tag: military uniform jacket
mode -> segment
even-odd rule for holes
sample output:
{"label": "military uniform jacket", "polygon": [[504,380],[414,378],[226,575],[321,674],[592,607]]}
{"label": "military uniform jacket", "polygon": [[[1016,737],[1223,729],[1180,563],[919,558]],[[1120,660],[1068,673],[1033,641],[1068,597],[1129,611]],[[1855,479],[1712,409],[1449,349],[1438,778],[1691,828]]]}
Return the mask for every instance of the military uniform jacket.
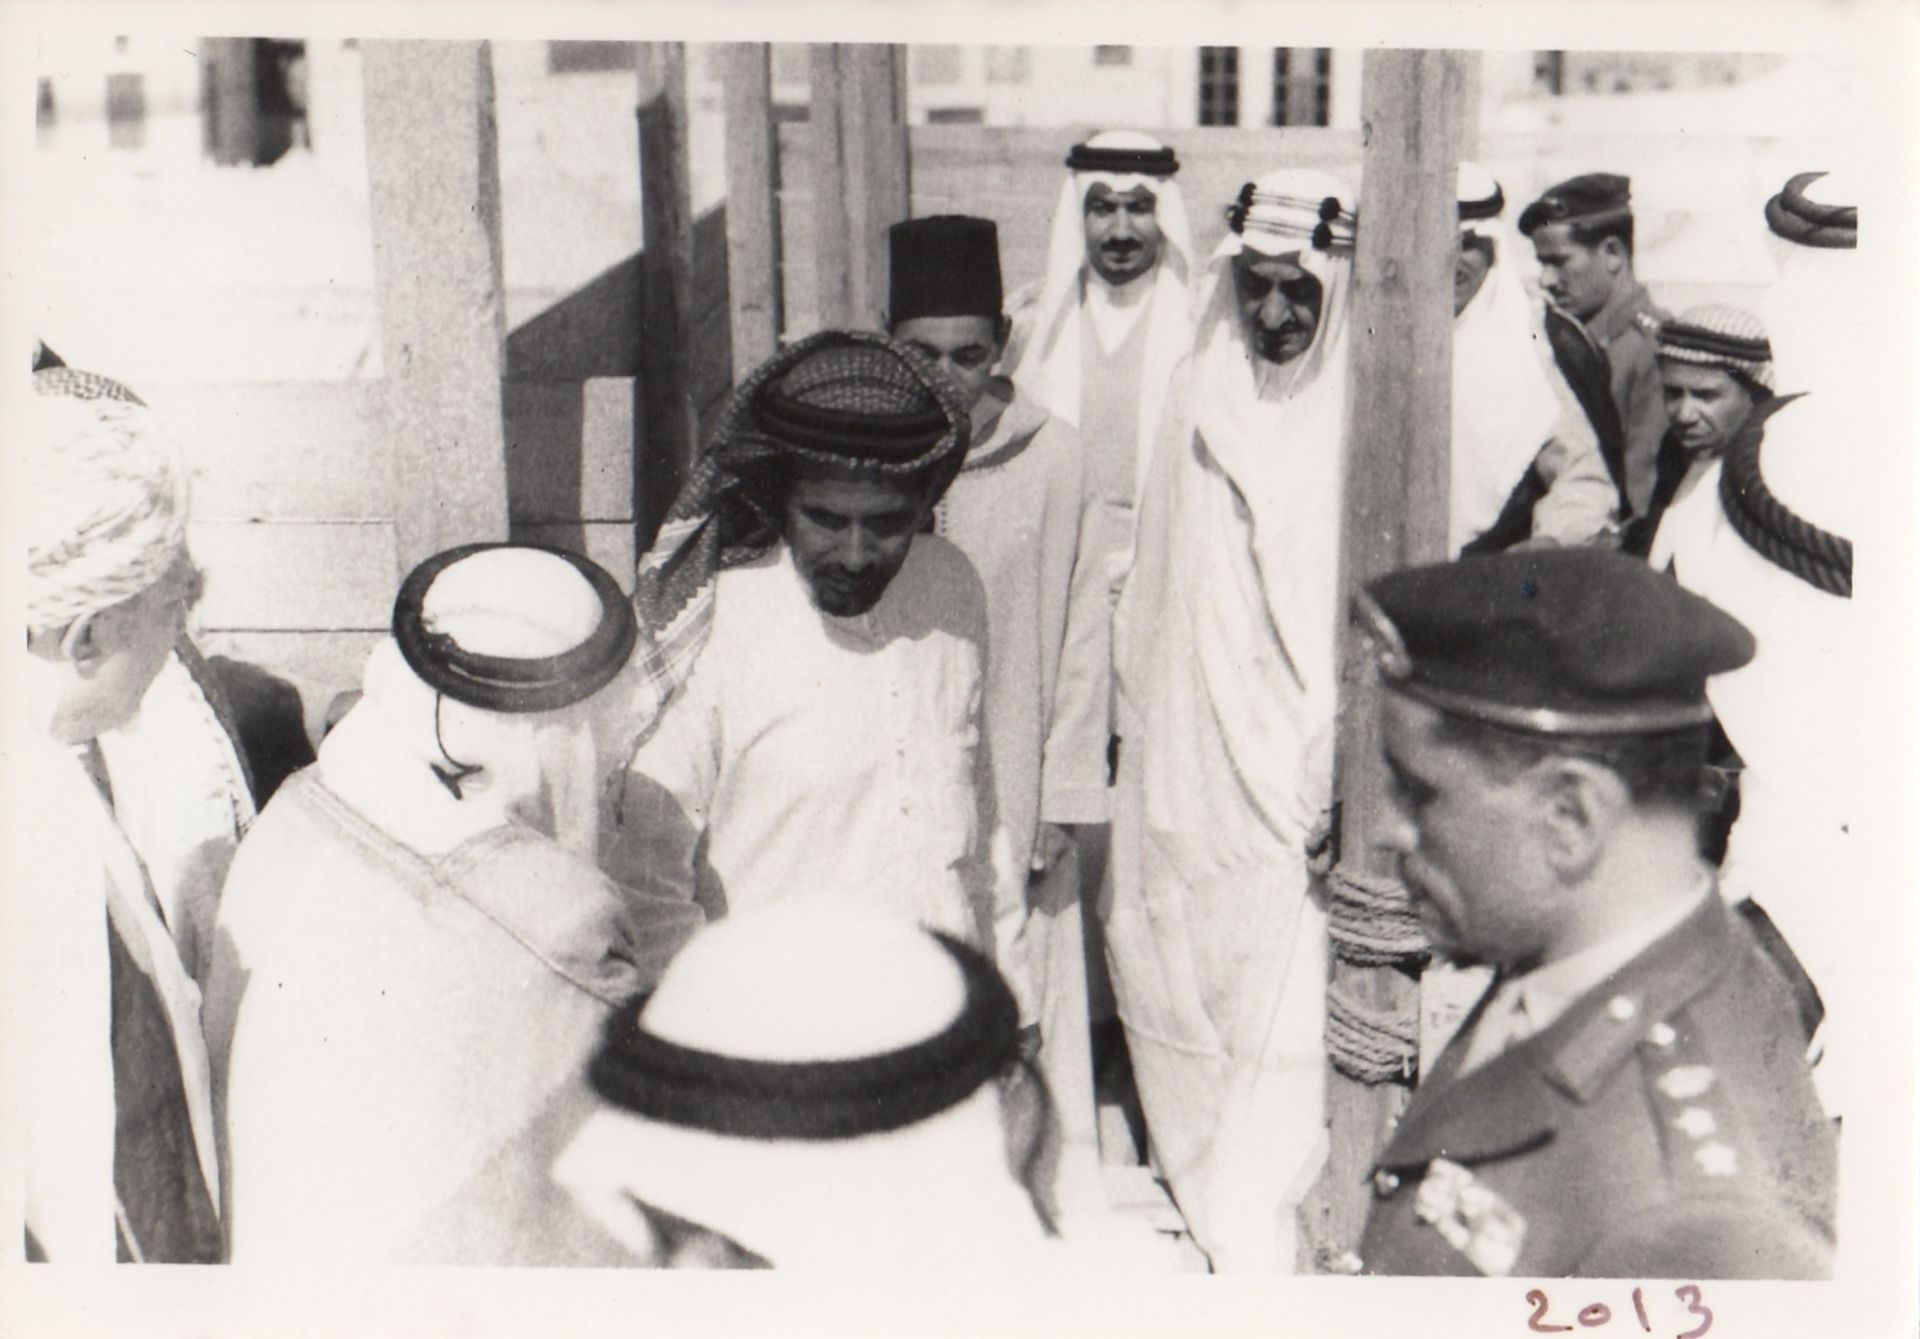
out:
{"label": "military uniform jacket", "polygon": [[1822,1278],[1830,1272],[1836,1137],[1816,1098],[1790,989],[1745,926],[1717,895],[1545,1028],[1464,1075],[1459,1074],[1484,998],[1418,1092],[1378,1162],[1361,1255],[1366,1271],[1375,1274],[1729,1278]]}

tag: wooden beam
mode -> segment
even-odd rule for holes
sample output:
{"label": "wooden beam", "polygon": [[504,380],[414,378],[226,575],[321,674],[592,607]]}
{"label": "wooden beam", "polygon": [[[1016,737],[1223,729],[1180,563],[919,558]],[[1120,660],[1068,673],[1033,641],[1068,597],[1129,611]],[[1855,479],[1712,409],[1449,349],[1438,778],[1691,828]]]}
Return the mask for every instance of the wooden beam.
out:
{"label": "wooden beam", "polygon": [[[1359,201],[1352,329],[1363,334],[1352,341],[1342,586],[1348,596],[1373,577],[1396,567],[1444,557],[1448,503],[1452,330],[1452,269],[1457,225],[1454,186],[1455,149],[1466,57],[1440,51],[1368,51],[1363,74],[1363,184]],[[1357,1245],[1370,1199],[1366,1176],[1404,1102],[1405,1090],[1393,1083],[1370,1087],[1335,1071],[1330,1074],[1326,1102],[1332,1142],[1327,1169],[1307,1208],[1306,1240],[1324,1263]],[[1368,874],[1395,873],[1377,842],[1387,814],[1369,645],[1349,626],[1342,637],[1338,754],[1341,815],[1337,846],[1346,868]],[[1335,959],[1330,969],[1331,983],[1369,1008],[1418,1019],[1418,995],[1415,980],[1394,968],[1359,968]]]}
{"label": "wooden beam", "polygon": [[901,46],[823,44],[812,48],[811,140],[814,153],[813,192],[820,326],[884,329],[887,297],[887,228],[909,216],[909,163],[904,88],[905,50]]}
{"label": "wooden beam", "polygon": [[731,364],[736,378],[770,357],[777,349],[782,326],[778,212],[779,159],[771,93],[771,47],[763,43],[731,43],[721,47],[727,184],[726,235]]}
{"label": "wooden beam", "polygon": [[502,384],[506,360],[500,186],[491,53],[486,42],[378,41],[362,46],[372,236],[396,491],[397,561],[402,573],[435,552],[462,542],[506,539],[508,520]]}
{"label": "wooden beam", "polygon": [[641,379],[642,436],[634,471],[637,542],[644,551],[677,493],[697,450],[697,409],[692,396],[692,321],[695,311],[693,226],[687,136],[686,57],[683,43],[649,42],[638,44],[639,99],[639,141],[643,218]]}

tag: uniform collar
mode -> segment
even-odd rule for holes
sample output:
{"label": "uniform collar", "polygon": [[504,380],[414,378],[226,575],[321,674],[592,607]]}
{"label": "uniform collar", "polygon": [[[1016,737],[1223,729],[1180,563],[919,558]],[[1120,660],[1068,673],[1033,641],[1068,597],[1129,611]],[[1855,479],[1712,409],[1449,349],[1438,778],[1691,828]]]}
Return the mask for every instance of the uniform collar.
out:
{"label": "uniform collar", "polygon": [[1666,913],[1628,927],[1623,931],[1511,980],[1506,986],[1517,996],[1536,1033],[1547,1030],[1588,993],[1597,989],[1649,946],[1693,916],[1705,898],[1713,896],[1712,878],[1703,876],[1699,896],[1677,904]]}
{"label": "uniform collar", "polygon": [[1603,307],[1586,322],[1587,328],[1600,343],[1609,344],[1627,330],[1634,327],[1639,314],[1651,307],[1651,299],[1644,285],[1636,279],[1628,283],[1617,284]]}
{"label": "uniform collar", "polygon": [[1677,925],[1574,1002],[1552,1026],[1464,1075],[1459,1074],[1471,1030],[1488,1003],[1483,998],[1442,1056],[1377,1163],[1386,1169],[1418,1168],[1441,1156],[1469,1166],[1538,1146],[1551,1139],[1558,1114],[1569,1100],[1583,1104],[1591,1100],[1648,1035],[1649,1029],[1713,986],[1746,945],[1721,896],[1706,898]]}

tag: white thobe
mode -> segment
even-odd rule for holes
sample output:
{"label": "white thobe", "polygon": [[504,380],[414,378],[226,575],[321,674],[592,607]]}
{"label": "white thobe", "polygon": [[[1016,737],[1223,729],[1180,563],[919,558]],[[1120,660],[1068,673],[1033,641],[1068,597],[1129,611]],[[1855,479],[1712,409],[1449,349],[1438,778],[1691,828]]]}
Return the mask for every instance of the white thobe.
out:
{"label": "white thobe", "polygon": [[854,617],[827,616],[816,607],[784,544],[718,577],[711,635],[687,681],[627,768],[619,830],[602,864],[621,882],[679,890],[712,918],[799,899],[855,904],[911,918],[984,947],[1011,942],[1025,904],[1019,874],[995,820],[990,757],[981,732],[987,635],[984,591],[969,562],[943,538],[922,535],[874,609]]}
{"label": "white thobe", "polygon": [[[990,635],[985,707],[1000,817],[1015,861],[1024,863],[1040,823],[1097,824],[1106,822],[1106,755],[1109,670],[1108,611],[1103,555],[1083,482],[1083,454],[1078,434],[1018,392],[978,443],[936,512],[936,531],[960,547],[984,582]],[[1030,883],[1019,954],[1043,1036],[1039,1065],[1048,1083],[1064,1144],[1060,1199],[1096,1199],[1100,1190],[1078,861],[1067,859]]]}

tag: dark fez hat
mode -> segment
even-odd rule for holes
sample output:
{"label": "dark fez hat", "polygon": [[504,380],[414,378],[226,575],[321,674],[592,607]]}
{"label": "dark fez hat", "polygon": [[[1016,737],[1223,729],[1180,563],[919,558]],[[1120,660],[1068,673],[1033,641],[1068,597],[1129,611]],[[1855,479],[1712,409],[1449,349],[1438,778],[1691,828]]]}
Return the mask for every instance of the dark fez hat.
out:
{"label": "dark fez hat", "polygon": [[1705,724],[1713,717],[1705,692],[1706,678],[1744,666],[1754,654],[1753,636],[1739,621],[1640,561],[1606,549],[1555,549],[1505,553],[1395,571],[1372,582],[1355,603],[1376,639],[1385,686],[1454,714],[1542,736],[1652,734]]}
{"label": "dark fez hat", "polygon": [[1551,187],[1522,212],[1518,220],[1518,228],[1522,235],[1530,236],[1541,227],[1562,222],[1591,226],[1621,221],[1631,217],[1629,178],[1615,174],[1593,173],[1575,177]]}
{"label": "dark fez hat", "polygon": [[903,221],[890,227],[890,319],[896,323],[921,317],[982,316],[996,319],[1002,314],[1003,294],[996,225],[990,220],[960,215],[940,215]]}

